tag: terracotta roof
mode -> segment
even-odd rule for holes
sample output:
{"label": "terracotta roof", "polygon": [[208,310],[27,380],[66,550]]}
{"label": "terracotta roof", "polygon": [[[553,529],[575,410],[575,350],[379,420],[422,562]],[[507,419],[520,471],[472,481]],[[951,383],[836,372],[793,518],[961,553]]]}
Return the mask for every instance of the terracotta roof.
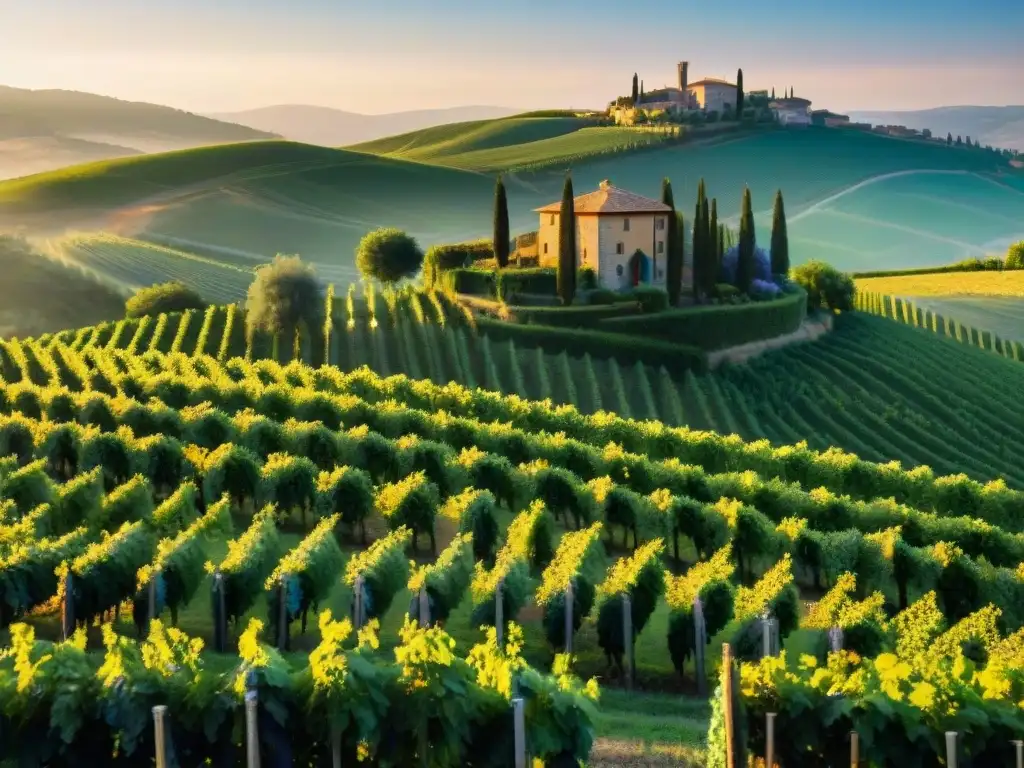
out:
{"label": "terracotta roof", "polygon": [[706,78],[694,82],[688,83],[687,87],[718,85],[735,88],[736,85],[725,80],[716,78]]}
{"label": "terracotta roof", "polygon": [[[574,197],[574,213],[579,214],[658,213],[671,211],[670,207],[659,201],[636,194],[613,186],[607,181],[602,181],[598,190]],[[561,208],[560,201],[533,210],[540,213],[559,213]]]}

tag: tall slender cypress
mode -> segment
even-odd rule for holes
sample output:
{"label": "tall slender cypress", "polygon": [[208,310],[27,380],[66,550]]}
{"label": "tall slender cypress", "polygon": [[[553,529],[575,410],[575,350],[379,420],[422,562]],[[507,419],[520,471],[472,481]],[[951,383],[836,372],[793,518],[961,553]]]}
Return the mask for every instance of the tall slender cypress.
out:
{"label": "tall slender cypress", "polygon": [[496,183],[494,207],[493,232],[493,248],[497,265],[500,270],[508,266],[510,247],[510,237],[507,198],[502,176],[498,175]]}
{"label": "tall slender cypress", "polygon": [[637,104],[639,100],[639,83],[637,73],[634,73],[632,83],[632,92],[631,96],[633,105]]}
{"label": "tall slender cypress", "polygon": [[785,275],[789,273],[790,262],[788,248],[788,237],[783,198],[781,190],[777,190],[774,203],[771,239],[771,267],[773,275]]}
{"label": "tall slender cypress", "polygon": [[701,204],[701,221],[702,237],[701,235],[703,271],[704,276],[703,291],[706,296],[711,296],[714,292],[717,277],[714,270],[714,241],[710,233],[710,211],[709,202],[706,195]]}
{"label": "tall slender cypress", "polygon": [[709,267],[709,285],[717,284],[719,277],[720,264],[718,260],[718,233],[719,229],[717,207],[717,198],[712,198],[710,208],[710,216],[708,229],[709,255],[708,261]]}
{"label": "tall slender cypress", "polygon": [[742,200],[736,276],[736,285],[743,293],[748,291],[755,275],[755,258],[756,236],[753,217],[751,197],[749,187],[745,187]]}
{"label": "tall slender cypress", "polygon": [[575,295],[576,285],[577,254],[573,187],[570,175],[567,174],[564,184],[559,219],[559,256],[557,274],[557,291],[564,305],[571,304]]}
{"label": "tall slender cypress", "polygon": [[701,231],[702,215],[702,206],[699,196],[696,203],[692,229],[692,248],[693,256],[692,279],[693,296],[695,300],[699,300],[705,277],[704,272],[704,265],[702,261]]}
{"label": "tall slender cypress", "polygon": [[675,209],[673,193],[670,180],[666,177],[662,183],[662,202],[670,207],[671,211],[668,216],[665,272],[666,276],[666,288],[671,306],[677,306],[681,290],[683,250],[681,246],[682,232],[679,228]]}
{"label": "tall slender cypress", "polygon": [[721,265],[723,263],[724,255],[726,248],[726,228],[724,224],[720,224],[717,236],[717,247],[716,260],[720,271]]}
{"label": "tall slender cypress", "polygon": [[736,95],[736,119],[741,121],[743,112],[744,104],[743,72],[740,67],[737,72]]}

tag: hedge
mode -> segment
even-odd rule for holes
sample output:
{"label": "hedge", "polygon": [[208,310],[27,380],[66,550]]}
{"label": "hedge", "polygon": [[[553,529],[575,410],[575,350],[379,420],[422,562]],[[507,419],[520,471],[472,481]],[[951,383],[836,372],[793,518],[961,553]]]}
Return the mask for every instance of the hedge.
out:
{"label": "hedge", "polygon": [[497,294],[500,299],[507,300],[515,295],[520,293],[549,295],[554,296],[557,292],[557,269],[550,267],[539,267],[535,268],[516,268],[500,270],[497,275]]}
{"label": "hedge", "polygon": [[598,325],[601,331],[634,336],[636,341],[643,339],[668,341],[683,345],[692,345],[708,351],[776,337],[797,331],[806,317],[806,293],[801,290],[776,300],[737,305],[704,306],[628,317],[607,317],[599,320]]}
{"label": "hedge", "polygon": [[700,373],[707,369],[707,357],[703,350],[695,347],[658,340],[601,331],[504,322],[481,316],[477,320],[477,331],[496,341],[510,340],[520,345],[540,347],[550,354],[565,352],[573,356],[581,356],[586,353],[601,359],[612,357],[621,365],[639,363],[654,366],[663,366],[671,372],[680,373],[690,370]]}
{"label": "hedge", "polygon": [[554,327],[593,329],[597,323],[605,319],[629,317],[640,313],[640,307],[634,300],[610,304],[557,307],[507,306],[508,316],[518,323]]}
{"label": "hedge", "polygon": [[488,239],[452,244],[437,245],[430,248],[425,254],[423,266],[423,277],[425,286],[429,290],[441,282],[443,273],[460,267],[467,267],[480,260],[494,258],[493,243]]}
{"label": "hedge", "polygon": [[1003,259],[999,257],[990,257],[985,259],[971,258],[945,265],[907,269],[883,270],[852,272],[851,276],[856,279],[907,276],[915,276],[932,274],[984,271],[1000,271],[1007,268]]}
{"label": "hedge", "polygon": [[439,280],[444,290],[460,294],[466,294],[475,296],[494,297],[496,293],[496,283],[494,270],[461,267],[448,270],[440,274]]}

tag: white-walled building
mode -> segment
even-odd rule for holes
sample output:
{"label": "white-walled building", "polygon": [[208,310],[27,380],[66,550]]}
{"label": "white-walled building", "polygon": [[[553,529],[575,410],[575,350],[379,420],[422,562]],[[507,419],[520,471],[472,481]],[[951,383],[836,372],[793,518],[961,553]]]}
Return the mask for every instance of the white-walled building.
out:
{"label": "white-walled building", "polygon": [[785,125],[812,125],[811,104],[810,100],[797,97],[790,97],[772,101],[769,105],[779,123]]}

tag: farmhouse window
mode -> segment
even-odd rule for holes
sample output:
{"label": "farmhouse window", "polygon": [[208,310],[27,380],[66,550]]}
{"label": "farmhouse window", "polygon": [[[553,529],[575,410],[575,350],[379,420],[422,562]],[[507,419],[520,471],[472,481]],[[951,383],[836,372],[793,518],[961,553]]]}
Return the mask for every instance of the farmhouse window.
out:
{"label": "farmhouse window", "polygon": [[544,246],[544,253],[547,254],[548,252],[548,243],[545,243]]}
{"label": "farmhouse window", "polygon": [[620,255],[625,253],[624,252],[624,243],[620,242],[616,244],[616,254]]}
{"label": "farmhouse window", "polygon": [[656,229],[660,231],[665,229],[665,219],[660,217],[657,220]]}
{"label": "farmhouse window", "polygon": [[660,242],[657,242],[656,252],[659,253],[663,253],[664,251],[664,242],[662,241],[658,241]]}
{"label": "farmhouse window", "polygon": [[623,231],[630,231],[630,219],[626,217],[623,221]]}
{"label": "farmhouse window", "polygon": [[623,270],[623,265],[619,264],[616,268],[616,272],[617,276],[621,277],[623,274],[624,268]]}
{"label": "farmhouse window", "polygon": [[585,247],[582,255],[582,259],[584,263],[587,261],[587,251]]}
{"label": "farmhouse window", "polygon": [[554,225],[555,221],[555,216],[556,215],[552,214],[550,216],[549,224]]}

